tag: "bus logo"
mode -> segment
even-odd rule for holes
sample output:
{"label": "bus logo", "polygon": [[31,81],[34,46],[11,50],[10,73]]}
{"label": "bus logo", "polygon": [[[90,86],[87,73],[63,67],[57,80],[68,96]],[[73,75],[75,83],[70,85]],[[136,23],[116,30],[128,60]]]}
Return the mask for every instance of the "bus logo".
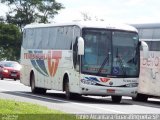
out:
{"label": "bus logo", "polygon": [[[31,61],[32,66],[40,73],[45,76],[46,76],[50,77],[48,76],[54,77],[54,76],[56,73],[58,67],[59,61],[60,60],[62,56],[62,52],[60,51],[55,51],[51,50],[49,51],[47,52],[49,53],[43,53],[43,51],[28,51],[28,53],[24,53],[24,59],[30,59]],[[46,59],[48,68],[46,68],[45,61]]]}
{"label": "bus logo", "polygon": [[49,51],[49,53],[53,56],[49,58],[48,59],[48,69],[51,77],[55,77],[54,76],[56,72],[58,67],[59,61],[60,60],[62,56],[62,52],[60,51]]}
{"label": "bus logo", "polygon": [[108,78],[100,78],[101,82],[107,82],[111,79]]}

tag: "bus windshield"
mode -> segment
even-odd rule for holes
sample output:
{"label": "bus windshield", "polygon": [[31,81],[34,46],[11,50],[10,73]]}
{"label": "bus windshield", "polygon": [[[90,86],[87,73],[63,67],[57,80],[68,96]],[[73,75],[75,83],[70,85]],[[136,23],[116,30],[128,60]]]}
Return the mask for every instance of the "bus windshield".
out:
{"label": "bus windshield", "polygon": [[85,53],[83,57],[82,55],[82,71],[83,73],[96,75],[103,76],[110,75],[108,76],[127,77],[138,77],[139,75],[139,50],[139,46],[138,42],[139,42],[138,34],[134,32],[120,31],[100,29],[86,29],[88,28],[82,30],[84,31],[82,32],[85,44]]}

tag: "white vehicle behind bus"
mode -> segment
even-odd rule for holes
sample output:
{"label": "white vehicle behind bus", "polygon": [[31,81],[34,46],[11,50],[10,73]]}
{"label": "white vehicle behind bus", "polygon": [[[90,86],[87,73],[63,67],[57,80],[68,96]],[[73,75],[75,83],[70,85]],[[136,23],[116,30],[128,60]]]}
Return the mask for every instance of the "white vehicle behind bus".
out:
{"label": "white vehicle behind bus", "polygon": [[22,68],[21,73],[21,77],[20,81],[25,85],[30,86],[33,93],[44,93],[48,90],[54,90],[65,91],[66,97],[68,99],[70,99],[76,95],[86,95],[107,96],[111,96],[113,102],[119,103],[123,96],[127,96],[134,97],[137,92],[138,81],[140,64],[140,44],[137,30],[133,27],[127,25],[111,24],[107,24],[104,22],[75,22],[70,24],[44,24],[28,25],[24,28],[23,35],[23,42],[21,48],[21,62]]}
{"label": "white vehicle behind bus", "polygon": [[139,35],[140,41],[145,41],[148,45],[149,48],[148,57],[144,57],[143,51],[141,51],[141,64],[139,82],[138,88],[138,92],[137,96],[132,100],[143,101],[148,101],[146,100],[150,97],[154,97],[156,96],[160,97],[160,24],[155,23],[157,24],[149,23],[151,24],[138,24],[132,25],[137,28],[139,32]]}

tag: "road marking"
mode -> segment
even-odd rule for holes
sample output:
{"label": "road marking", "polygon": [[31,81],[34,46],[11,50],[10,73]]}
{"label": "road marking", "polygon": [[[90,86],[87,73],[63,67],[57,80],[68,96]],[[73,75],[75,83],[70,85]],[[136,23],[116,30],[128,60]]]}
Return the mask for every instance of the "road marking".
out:
{"label": "road marking", "polygon": [[8,81],[1,80],[0,82],[6,83],[6,81],[8,85],[8,82],[10,84],[14,84],[21,85],[20,82],[12,81]]}
{"label": "road marking", "polygon": [[1,91],[11,91],[11,92],[25,95],[29,95],[29,96],[41,98],[49,100],[54,100],[60,102],[64,102],[73,104],[86,107],[97,109],[109,112],[117,113],[122,114],[126,113],[125,114],[127,113],[125,112],[123,112],[115,110],[103,108],[90,105],[83,104],[69,101],[65,100],[62,100],[54,98],[45,97],[37,95],[24,93],[19,92],[15,92],[14,90],[14,92],[10,90],[0,88]]}

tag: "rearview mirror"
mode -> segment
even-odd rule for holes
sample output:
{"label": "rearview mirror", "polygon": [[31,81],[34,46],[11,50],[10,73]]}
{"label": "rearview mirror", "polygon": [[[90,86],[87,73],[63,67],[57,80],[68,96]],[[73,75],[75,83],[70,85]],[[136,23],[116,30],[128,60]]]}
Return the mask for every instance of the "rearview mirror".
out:
{"label": "rearview mirror", "polygon": [[148,58],[149,54],[148,52],[149,50],[148,44],[146,42],[142,41],[141,40],[141,45],[143,53],[142,51],[143,55],[143,57],[146,58]]}
{"label": "rearview mirror", "polygon": [[78,40],[78,55],[84,55],[84,39],[81,37],[79,37]]}

